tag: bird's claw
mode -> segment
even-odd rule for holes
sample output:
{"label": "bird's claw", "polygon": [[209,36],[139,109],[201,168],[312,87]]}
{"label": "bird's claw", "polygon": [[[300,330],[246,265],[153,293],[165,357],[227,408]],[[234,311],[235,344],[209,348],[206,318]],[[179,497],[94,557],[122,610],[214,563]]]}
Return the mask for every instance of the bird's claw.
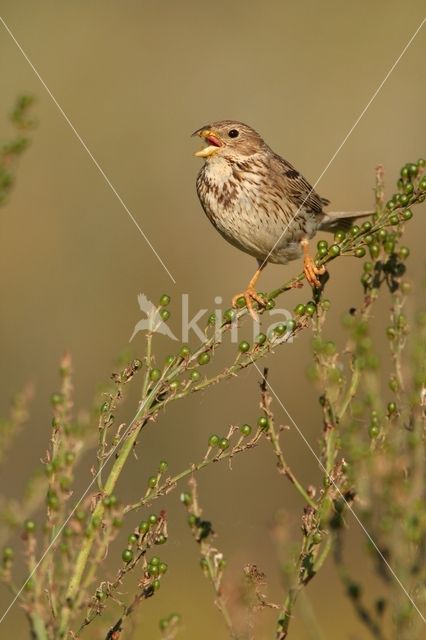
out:
{"label": "bird's claw", "polygon": [[319,288],[321,285],[321,283],[317,276],[322,275],[326,272],[325,266],[318,267],[315,263],[313,259],[310,255],[305,255],[304,260],[304,272],[307,282],[313,287]]}
{"label": "bird's claw", "polygon": [[237,294],[232,298],[232,305],[235,309],[239,307],[238,301],[240,298],[244,298],[246,306],[253,320],[257,321],[258,317],[253,305],[252,301],[257,302],[260,307],[265,307],[266,302],[256,291],[253,287],[248,287],[245,291]]}

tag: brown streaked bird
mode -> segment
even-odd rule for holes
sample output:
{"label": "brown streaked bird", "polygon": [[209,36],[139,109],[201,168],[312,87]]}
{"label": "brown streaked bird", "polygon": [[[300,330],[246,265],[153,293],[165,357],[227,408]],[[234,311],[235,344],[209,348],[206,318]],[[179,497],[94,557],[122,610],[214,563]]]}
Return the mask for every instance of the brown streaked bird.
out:
{"label": "brown streaked bird", "polygon": [[257,259],[258,268],[245,291],[234,296],[232,303],[235,307],[238,297],[244,297],[248,309],[254,318],[253,299],[263,306],[264,302],[258,295],[255,287],[261,271],[267,263],[284,264],[303,255],[305,276],[311,286],[320,287],[318,276],[325,272],[325,266],[317,267],[309,252],[309,241],[319,229],[335,229],[340,219],[363,214],[358,213],[326,213],[322,210],[330,201],[319,196],[303,176],[287,161],[272,150],[254,129],[238,121],[224,120],[204,126],[192,134],[201,137],[208,145],[194,154],[205,160],[196,180],[198,197],[209,220],[227,241]]}

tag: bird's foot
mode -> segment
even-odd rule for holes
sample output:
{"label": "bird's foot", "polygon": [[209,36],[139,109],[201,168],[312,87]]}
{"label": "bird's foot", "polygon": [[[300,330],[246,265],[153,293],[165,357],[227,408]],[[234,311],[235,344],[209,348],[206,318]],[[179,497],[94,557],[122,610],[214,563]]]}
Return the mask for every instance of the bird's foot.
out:
{"label": "bird's foot", "polygon": [[253,287],[249,286],[245,291],[237,294],[232,298],[232,306],[235,308],[241,307],[240,299],[244,299],[245,305],[253,319],[256,321],[258,320],[257,314],[253,306],[253,301],[257,302],[260,307],[265,307],[266,302],[256,291]]}
{"label": "bird's foot", "polygon": [[304,272],[306,279],[311,286],[318,288],[322,285],[318,277],[319,275],[323,275],[326,271],[325,266],[318,267],[315,263],[313,258],[308,254],[304,256]]}
{"label": "bird's foot", "polygon": [[309,244],[307,239],[304,239],[300,242],[303,249],[304,259],[304,272],[306,279],[311,286],[318,288],[322,285],[318,277],[319,275],[323,275],[326,271],[324,264],[320,267],[317,266],[309,252]]}

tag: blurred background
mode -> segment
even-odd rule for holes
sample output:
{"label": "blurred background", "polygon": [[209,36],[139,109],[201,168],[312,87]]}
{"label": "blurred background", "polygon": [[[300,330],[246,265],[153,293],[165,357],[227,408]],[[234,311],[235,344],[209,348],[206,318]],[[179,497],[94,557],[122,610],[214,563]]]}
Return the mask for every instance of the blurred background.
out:
{"label": "blurred background", "polygon": [[[21,160],[16,187],[7,206],[0,210],[1,381],[0,414],[6,414],[13,394],[31,380],[36,390],[31,419],[0,473],[2,493],[19,499],[29,474],[44,455],[51,429],[50,395],[58,386],[58,358],[68,349],[74,360],[77,409],[90,407],[95,393],[117,367],[116,358],[125,351],[134,356],[143,356],[143,334],[128,343],[135,324],[142,317],[136,298],[141,291],[155,302],[163,292],[172,295],[170,328],[180,334],[180,294],[189,293],[190,312],[213,307],[216,295],[227,301],[245,286],[255,267],[254,260],[227,244],[215,231],[200,208],[195,191],[195,178],[201,163],[192,153],[200,146],[189,135],[205,123],[228,117],[252,124],[275,149],[314,183],[423,18],[424,2],[413,0],[407,7],[393,0],[370,3],[255,1],[177,2],[40,1],[36,3],[2,0],[2,16],[176,280],[174,284],[100,174],[5,29],[0,24],[0,137],[11,136],[6,119],[18,93],[27,92],[38,96],[34,112],[39,122],[31,147]],[[316,188],[337,210],[368,209],[373,205],[374,169],[379,162],[385,165],[388,193],[392,194],[401,165],[426,154],[424,59],[426,32],[423,28]],[[277,473],[271,450],[264,446],[235,460],[231,471],[226,464],[214,465],[198,476],[202,503],[219,536],[217,543],[229,560],[231,577],[250,561],[268,575],[269,599],[279,601],[282,591],[271,527],[277,510],[286,509],[289,529],[297,539],[301,500]],[[256,370],[249,370],[234,380],[172,406],[141,438],[137,460],[131,460],[117,492],[131,501],[145,491],[146,479],[165,458],[174,474],[203,456],[209,433],[225,433],[229,424],[254,423],[259,413]],[[158,619],[174,610],[182,613],[184,638],[225,638],[225,630],[208,585],[199,569],[198,551],[187,527],[185,513],[175,493],[154,507],[169,510],[170,541],[161,551],[170,568],[159,595],[142,605],[143,638],[159,638]],[[322,424],[316,392],[305,375],[310,362],[310,337],[307,333],[269,358],[271,384],[313,446],[318,444]],[[366,637],[345,598],[330,561],[320,576],[307,588],[307,600],[298,607],[289,637],[305,640],[315,638],[308,616],[314,615],[324,638],[331,640]],[[347,258],[331,265],[328,295],[333,303],[329,326],[330,338],[341,340],[341,313],[362,300],[358,262]],[[406,235],[412,250],[408,263],[413,284],[418,287],[424,273],[425,206],[417,208]],[[305,484],[318,479],[317,463],[293,428],[285,437],[288,460]],[[352,562],[362,583],[370,582],[368,563],[359,564],[366,541],[355,522],[349,521]],[[270,266],[263,275],[260,289],[272,289],[300,271],[300,263],[284,267]],[[0,637],[27,637],[23,614],[16,605],[1,625]],[[308,288],[287,294],[282,304],[290,309],[309,298]],[[264,615],[257,637],[271,638],[275,613]],[[155,342],[159,361],[177,345],[160,335]],[[377,310],[375,325],[377,348],[380,354],[384,332]],[[88,484],[89,459],[81,465],[81,490]],[[107,561],[116,568],[121,554],[120,545]],[[3,589],[0,593],[1,612],[11,599]],[[226,345],[224,360],[232,357],[236,346]],[[276,407],[276,419],[286,424],[286,416]]]}

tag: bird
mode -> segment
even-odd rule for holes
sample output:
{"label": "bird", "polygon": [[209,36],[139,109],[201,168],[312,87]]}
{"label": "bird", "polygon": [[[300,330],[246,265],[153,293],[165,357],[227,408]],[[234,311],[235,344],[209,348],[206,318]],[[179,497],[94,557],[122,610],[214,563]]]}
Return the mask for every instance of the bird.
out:
{"label": "bird", "polygon": [[325,265],[317,266],[309,251],[309,242],[320,229],[331,231],[348,226],[348,219],[373,212],[338,212],[326,213],[323,208],[330,204],[329,200],[320,196],[298,170],[289,162],[272,150],[257,131],[248,125],[235,120],[222,120],[203,126],[191,135],[201,137],[205,146],[193,155],[205,160],[196,179],[197,194],[203,209],[211,223],[229,243],[254,257],[259,265],[244,291],[235,295],[232,300],[233,307],[238,306],[238,302],[242,297],[253,319],[258,319],[253,306],[254,301],[264,307],[265,301],[255,290],[261,272],[268,263],[285,264],[303,255],[303,268],[306,279],[313,288],[321,287],[319,276],[325,273]]}

